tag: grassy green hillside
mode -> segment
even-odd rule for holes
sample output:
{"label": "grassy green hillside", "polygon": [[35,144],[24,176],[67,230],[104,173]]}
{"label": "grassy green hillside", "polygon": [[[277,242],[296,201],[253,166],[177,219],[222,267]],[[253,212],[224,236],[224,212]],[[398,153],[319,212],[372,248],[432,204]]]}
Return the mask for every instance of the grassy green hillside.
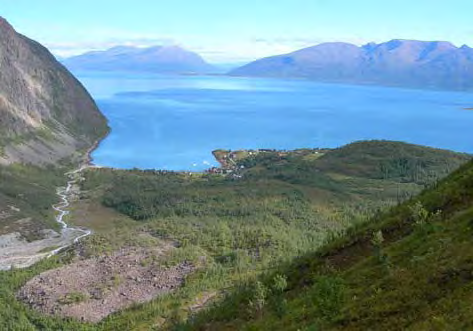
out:
{"label": "grassy green hillside", "polygon": [[190,174],[153,171],[119,171],[107,169],[97,169],[87,173],[84,189],[105,205],[140,222],[151,232],[206,249],[219,259],[224,259],[233,254],[246,254],[265,264],[281,259],[287,259],[318,247],[331,235],[338,234],[348,226],[364,221],[377,211],[397,203],[419,192],[470,158],[466,155],[400,143],[373,141],[352,144],[321,155],[314,150],[302,150],[286,153],[276,152],[263,152],[240,160],[236,168],[244,167],[239,176],[207,174]]}
{"label": "grassy green hillside", "polygon": [[54,221],[53,212],[51,205],[58,202],[58,197],[56,194],[56,187],[66,184],[64,174],[66,168],[55,168],[51,167],[45,168],[36,167],[32,165],[22,165],[16,164],[9,166],[0,166],[0,235],[13,232],[19,232],[28,239],[33,239],[41,236],[40,230],[47,228],[53,228],[57,225]]}
{"label": "grassy green hillside", "polygon": [[[290,152],[266,151],[244,155],[236,161],[236,171],[225,175],[211,173],[197,174],[131,170],[91,169],[86,172],[81,199],[74,204],[69,222],[94,229],[94,234],[81,242],[80,251],[88,256],[102,256],[123,247],[147,245],[153,242],[141,242],[142,234],[173,241],[178,246],[167,259],[169,265],[186,259],[200,268],[187,278],[184,285],[173,293],[112,315],[95,325],[43,316],[17,301],[14,293],[30,278],[43,271],[69,263],[70,255],[62,256],[42,262],[30,269],[0,274],[0,328],[6,330],[146,330],[181,328],[190,316],[195,323],[187,328],[237,329],[241,326],[260,329],[267,324],[282,329],[347,325],[354,322],[343,314],[347,310],[356,320],[358,301],[348,306],[352,286],[343,272],[377,251],[377,262],[370,258],[370,272],[378,275],[381,269],[387,276],[395,271],[396,256],[388,251],[392,241],[405,235],[416,222],[399,218],[397,209],[411,215],[411,210],[403,204],[387,216],[372,217],[420,192],[453,169],[470,160],[468,155],[399,143],[378,141],[357,143],[333,150],[301,150]],[[194,307],[223,301],[223,305],[199,315]],[[383,227],[382,241],[375,251],[371,246],[372,234]],[[437,230],[421,218],[418,233],[430,233]],[[309,305],[311,298],[325,296],[322,304]],[[435,213],[436,207],[425,202],[425,208]],[[371,286],[370,274],[360,278]],[[354,251],[345,253],[345,247],[353,247]],[[358,300],[363,300],[363,293],[357,293]],[[320,247],[326,248],[313,255]]]}
{"label": "grassy green hillside", "polygon": [[[210,330],[467,330],[473,329],[473,246],[471,242],[473,227],[473,163],[470,162],[447,178],[418,196],[363,225],[356,228],[316,252],[297,259],[293,262],[236,291],[220,306],[200,315],[193,323],[188,324],[187,329]],[[276,287],[279,279],[284,279],[283,286]]]}

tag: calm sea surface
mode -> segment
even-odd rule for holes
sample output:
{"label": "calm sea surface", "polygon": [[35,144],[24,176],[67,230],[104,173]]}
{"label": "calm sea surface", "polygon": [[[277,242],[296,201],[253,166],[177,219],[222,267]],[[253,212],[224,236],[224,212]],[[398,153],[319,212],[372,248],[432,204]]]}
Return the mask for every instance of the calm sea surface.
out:
{"label": "calm sea surface", "polygon": [[308,81],[222,77],[218,76],[166,76],[108,73],[78,72],[77,76],[91,93],[106,116],[112,129],[111,133],[93,154],[93,160],[96,165],[124,168],[183,170],[202,170],[216,164],[210,151],[217,149],[253,149],[262,148],[291,149],[307,147],[337,147],[357,140],[376,139],[396,140],[465,152],[473,152],[473,111],[463,110],[473,106],[473,94],[452,92],[426,91],[391,88],[322,84]]}

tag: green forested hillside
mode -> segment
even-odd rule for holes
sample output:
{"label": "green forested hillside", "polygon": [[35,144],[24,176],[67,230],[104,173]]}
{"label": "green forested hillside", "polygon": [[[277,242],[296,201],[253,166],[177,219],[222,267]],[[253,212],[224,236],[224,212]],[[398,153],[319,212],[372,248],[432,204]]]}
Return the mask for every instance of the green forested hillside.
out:
{"label": "green forested hillside", "polygon": [[52,228],[57,226],[53,216],[53,212],[51,205],[58,202],[58,197],[56,194],[56,187],[64,185],[65,181],[64,174],[66,168],[42,168],[31,165],[24,165],[16,164],[8,166],[0,166],[0,235],[13,232],[18,232],[30,240],[41,236],[40,231],[46,228]]}
{"label": "green forested hillside", "polygon": [[[471,242],[473,227],[473,163],[470,162],[441,182],[416,197],[356,228],[317,251],[297,259],[276,271],[267,273],[262,279],[238,290],[226,300],[224,304],[205,313],[188,325],[187,329],[210,330],[471,330],[473,326],[473,246]],[[275,285],[280,278],[285,279],[282,290]]]}
{"label": "green forested hillside", "polygon": [[[65,256],[42,262],[28,270],[17,270],[7,273],[1,273],[0,328],[7,330],[43,330],[150,330],[182,328],[189,317],[194,322],[187,328],[236,329],[242,327],[266,329],[265,325],[296,330],[306,327],[347,326],[358,318],[358,301],[349,306],[347,299],[355,288],[340,270],[347,270],[365,257],[377,253],[377,262],[369,257],[370,272],[377,276],[395,273],[396,255],[388,251],[390,244],[419,225],[419,235],[442,234],[424,220],[424,208],[434,214],[438,208],[423,200],[417,221],[409,220],[412,210],[404,204],[383,217],[390,206],[394,206],[434,184],[437,179],[469,160],[471,156],[400,143],[378,141],[357,143],[333,150],[301,150],[290,152],[268,151],[249,154],[237,161],[236,171],[225,175],[210,173],[177,173],[158,171],[91,169],[86,172],[80,200],[74,204],[69,222],[94,229],[94,233],[80,244],[78,251],[88,256],[101,256],[127,246],[151,245],[153,241],[141,241],[143,233],[175,243],[177,247],[165,262],[170,265],[182,261],[189,261],[199,267],[175,292],[111,315],[96,325],[42,316],[16,300],[15,293],[24,282],[42,271],[68,263],[71,257]],[[377,249],[370,248],[373,235],[380,228],[384,229]],[[218,307],[199,315],[193,306],[209,306],[213,301]],[[374,284],[372,274],[359,278],[370,286]],[[445,211],[436,218],[447,217],[448,208],[442,207]],[[322,298],[323,304],[313,300],[313,296]],[[357,300],[364,300],[363,295],[356,292]],[[406,215],[406,220],[397,214],[399,210]],[[344,246],[355,249],[345,253]],[[429,201],[441,199],[435,195]],[[392,165],[386,173],[386,164]],[[418,252],[419,261],[425,261]],[[324,256],[332,257],[329,262]]]}
{"label": "green forested hillside", "polygon": [[293,152],[263,152],[240,160],[236,169],[244,167],[239,176],[228,175],[176,173],[153,171],[96,169],[87,173],[84,189],[92,192],[97,189],[103,204],[145,224],[150,231],[211,250],[213,254],[224,255],[241,250],[251,255],[256,254],[260,261],[273,262],[275,258],[290,258],[317,247],[325,241],[328,235],[338,234],[348,226],[364,221],[377,211],[399,202],[419,192],[427,185],[431,184],[470,158],[466,155],[396,142],[373,141],[352,144],[321,155],[313,150],[301,150]]}
{"label": "green forested hillside", "polygon": [[365,177],[375,179],[387,179],[402,182],[414,182],[418,184],[427,184],[449,174],[458,167],[458,163],[452,163],[451,159],[456,153],[448,151],[442,151],[422,146],[412,145],[389,141],[364,141],[350,144],[341,148],[336,149],[320,158],[316,164],[316,168],[322,171],[339,173],[349,176],[354,176]]}

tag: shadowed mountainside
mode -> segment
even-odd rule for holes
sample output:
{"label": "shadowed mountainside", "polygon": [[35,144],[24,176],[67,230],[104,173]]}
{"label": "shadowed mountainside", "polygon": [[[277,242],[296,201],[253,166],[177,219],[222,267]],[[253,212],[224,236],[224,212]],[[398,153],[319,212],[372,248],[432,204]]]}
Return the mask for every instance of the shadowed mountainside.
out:
{"label": "shadowed mountainside", "polygon": [[9,164],[17,162],[30,163],[41,165],[55,162],[61,159],[69,158],[78,150],[84,150],[90,146],[107,132],[106,119],[99,111],[94,102],[82,85],[60,64],[54,58],[47,49],[35,42],[17,33],[6,20],[0,17],[0,159],[0,164]]}
{"label": "shadowed mountainside", "polygon": [[83,159],[83,154],[108,132],[107,122],[84,87],[40,44],[17,33],[5,19],[0,18],[0,248],[22,246],[24,237],[30,240],[51,236],[51,231],[44,232],[43,230],[58,227],[54,219],[51,205],[57,202],[56,188],[65,182],[64,172]]}

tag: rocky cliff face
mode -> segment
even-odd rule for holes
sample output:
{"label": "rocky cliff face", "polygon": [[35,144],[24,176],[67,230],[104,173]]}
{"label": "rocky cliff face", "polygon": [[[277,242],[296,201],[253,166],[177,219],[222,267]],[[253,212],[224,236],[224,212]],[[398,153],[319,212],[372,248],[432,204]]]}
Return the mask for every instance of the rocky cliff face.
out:
{"label": "rocky cliff face", "polygon": [[379,44],[372,43],[361,47],[345,43],[326,43],[304,49],[288,54],[271,57],[259,60],[234,70],[229,74],[240,76],[278,77],[302,77],[320,81],[362,84],[372,84],[407,87],[444,89],[453,90],[473,90],[473,49],[466,46],[458,48],[447,42],[434,42],[407,40],[394,40]]}
{"label": "rocky cliff face", "polygon": [[100,112],[91,97],[80,83],[41,45],[17,33],[5,19],[0,18],[0,164],[8,164],[19,162],[43,165],[74,156],[78,150],[89,148],[93,143],[107,132],[106,120]]}

